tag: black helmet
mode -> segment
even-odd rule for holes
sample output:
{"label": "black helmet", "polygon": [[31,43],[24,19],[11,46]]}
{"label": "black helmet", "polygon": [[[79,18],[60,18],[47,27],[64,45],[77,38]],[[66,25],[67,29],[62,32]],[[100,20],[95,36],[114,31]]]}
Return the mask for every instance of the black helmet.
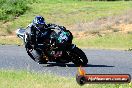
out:
{"label": "black helmet", "polygon": [[44,27],[45,23],[45,19],[41,16],[36,16],[33,21],[33,23],[38,29],[42,29]]}

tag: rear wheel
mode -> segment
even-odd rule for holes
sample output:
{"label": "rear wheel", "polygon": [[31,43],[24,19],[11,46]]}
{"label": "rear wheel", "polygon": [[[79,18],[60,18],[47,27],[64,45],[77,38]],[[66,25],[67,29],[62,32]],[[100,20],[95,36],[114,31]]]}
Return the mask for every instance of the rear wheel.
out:
{"label": "rear wheel", "polygon": [[82,50],[77,47],[75,47],[71,52],[72,62],[77,66],[86,66],[88,62],[88,60],[85,54]]}

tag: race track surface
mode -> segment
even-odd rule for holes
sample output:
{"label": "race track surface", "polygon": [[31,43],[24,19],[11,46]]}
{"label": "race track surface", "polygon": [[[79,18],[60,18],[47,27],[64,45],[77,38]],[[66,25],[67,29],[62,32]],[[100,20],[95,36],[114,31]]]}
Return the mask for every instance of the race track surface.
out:
{"label": "race track surface", "polygon": [[[69,63],[65,65],[63,64],[50,63],[46,64],[38,64],[31,59],[27,54],[24,47],[23,46],[7,45],[1,45],[0,48],[0,69],[4,69],[19,70],[26,70],[36,72],[46,73],[50,73],[63,76],[75,76],[77,72],[78,68],[72,63]],[[105,50],[87,49],[83,49],[83,50],[87,56],[87,57],[89,61],[88,65],[85,67],[84,68],[88,74],[112,74],[110,73],[117,74],[123,74],[123,73],[132,75],[132,53],[131,51],[127,51],[111,50]]]}

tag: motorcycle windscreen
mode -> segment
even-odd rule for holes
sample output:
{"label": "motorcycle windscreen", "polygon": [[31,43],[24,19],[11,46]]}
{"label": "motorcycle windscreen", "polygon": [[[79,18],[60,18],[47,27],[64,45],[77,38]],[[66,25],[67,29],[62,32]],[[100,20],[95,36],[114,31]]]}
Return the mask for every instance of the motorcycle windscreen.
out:
{"label": "motorcycle windscreen", "polygon": [[25,31],[26,30],[21,28],[16,30],[16,35],[21,38],[23,38]]}

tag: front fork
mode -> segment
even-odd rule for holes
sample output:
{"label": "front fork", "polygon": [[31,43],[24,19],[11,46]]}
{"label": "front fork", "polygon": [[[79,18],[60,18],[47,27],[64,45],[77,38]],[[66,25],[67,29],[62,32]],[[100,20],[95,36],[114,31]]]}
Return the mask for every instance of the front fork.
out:
{"label": "front fork", "polygon": [[73,49],[77,46],[74,44],[73,44],[71,45],[71,49]]}
{"label": "front fork", "polygon": [[75,44],[71,44],[68,48],[68,51],[72,51],[76,46]]}

